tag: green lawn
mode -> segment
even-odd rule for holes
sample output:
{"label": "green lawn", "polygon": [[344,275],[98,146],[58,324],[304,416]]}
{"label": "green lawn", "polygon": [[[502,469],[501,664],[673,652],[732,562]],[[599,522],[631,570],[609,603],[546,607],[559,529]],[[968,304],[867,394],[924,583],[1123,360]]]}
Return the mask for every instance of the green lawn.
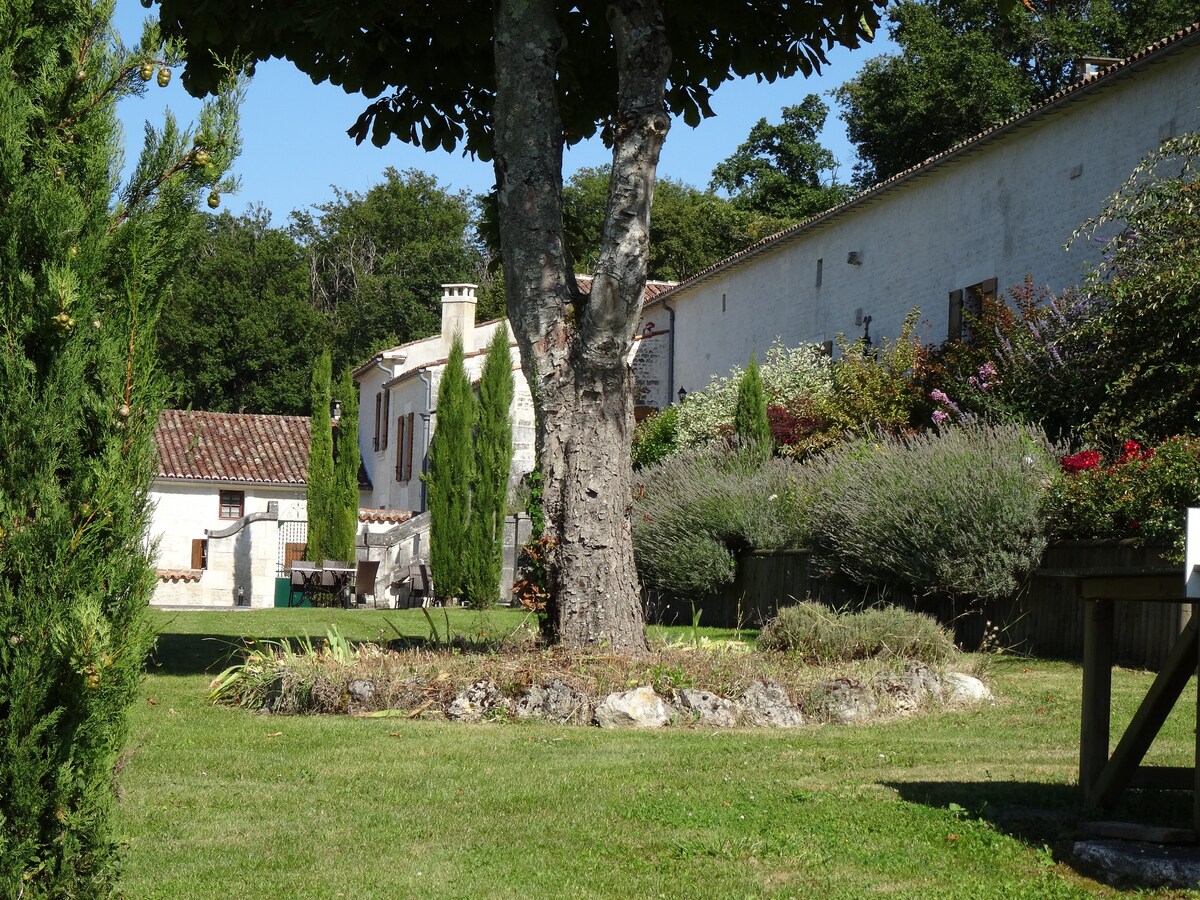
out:
{"label": "green lawn", "polygon": [[[123,888],[129,898],[620,897],[1058,897],[1119,895],[1072,868],[1067,857],[1077,815],[1075,788],[1080,679],[1077,666],[1000,657],[991,662],[989,679],[1000,698],[997,706],[861,727],[816,726],[795,731],[668,731],[625,733],[524,723],[475,725],[332,717],[285,718],[214,707],[204,699],[210,674],[236,636],[322,635],[331,620],[353,639],[429,632],[421,612],[269,610],[257,613],[153,613],[164,634],[141,701],[134,711],[129,760],[122,773],[121,835],[127,843]],[[1194,722],[1180,711],[1151,753],[1161,764],[1190,765]],[[1173,824],[1186,824],[1190,797],[1144,799],[1120,815]],[[1119,729],[1152,679],[1148,673],[1121,671],[1114,675]],[[455,612],[450,623],[456,632],[472,633],[488,626],[476,613]],[[491,627],[515,627],[520,617],[507,611],[492,615]]]}

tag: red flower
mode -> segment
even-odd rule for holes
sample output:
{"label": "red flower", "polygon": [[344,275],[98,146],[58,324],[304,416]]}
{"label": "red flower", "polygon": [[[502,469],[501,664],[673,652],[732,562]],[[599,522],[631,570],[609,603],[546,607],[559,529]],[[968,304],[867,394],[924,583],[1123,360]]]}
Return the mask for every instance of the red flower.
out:
{"label": "red flower", "polygon": [[1074,473],[1096,468],[1100,464],[1101,456],[1099,452],[1094,450],[1086,450],[1075,454],[1067,456],[1061,459],[1061,466],[1064,473]]}

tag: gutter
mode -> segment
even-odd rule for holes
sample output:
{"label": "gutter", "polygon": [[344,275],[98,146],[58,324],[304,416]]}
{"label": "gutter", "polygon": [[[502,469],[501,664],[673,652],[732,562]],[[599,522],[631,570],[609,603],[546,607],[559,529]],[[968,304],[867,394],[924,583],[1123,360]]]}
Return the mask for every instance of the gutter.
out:
{"label": "gutter", "polygon": [[669,314],[668,368],[667,408],[675,402],[675,372],[676,338],[675,330],[676,312],[668,303],[665,298],[662,302],[662,306]]}

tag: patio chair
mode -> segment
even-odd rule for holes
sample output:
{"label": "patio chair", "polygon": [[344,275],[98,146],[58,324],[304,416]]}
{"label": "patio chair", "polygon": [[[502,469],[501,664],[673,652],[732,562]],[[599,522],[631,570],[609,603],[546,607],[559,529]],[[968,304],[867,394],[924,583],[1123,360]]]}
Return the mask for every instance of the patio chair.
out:
{"label": "patio chair", "polygon": [[354,590],[356,601],[365,605],[365,597],[370,594],[375,608],[378,608],[378,600],[376,592],[376,579],[380,561],[358,561],[354,578]]}
{"label": "patio chair", "polygon": [[292,562],[289,584],[289,597],[288,602],[289,608],[296,605],[295,598],[298,592],[302,598],[308,593],[319,589],[320,571],[314,564],[304,561],[297,560]]}
{"label": "patio chair", "polygon": [[419,571],[424,585],[423,600],[422,606],[426,607],[438,605],[438,602],[430,569],[427,563],[421,562],[419,565]]}
{"label": "patio chair", "polygon": [[425,608],[434,604],[434,594],[432,581],[427,564],[423,563],[414,563],[410,565],[408,577],[399,584],[408,586],[407,606],[412,607],[416,598],[420,597],[420,605]]}

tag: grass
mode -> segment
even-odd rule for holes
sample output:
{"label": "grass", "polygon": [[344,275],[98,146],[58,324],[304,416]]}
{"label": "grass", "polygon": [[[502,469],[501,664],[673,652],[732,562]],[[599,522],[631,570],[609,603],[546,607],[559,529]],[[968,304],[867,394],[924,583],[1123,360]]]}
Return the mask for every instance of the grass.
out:
{"label": "grass", "polygon": [[[161,648],[133,717],[130,755],[123,771],[120,828],[127,847],[123,888],[127,898],[223,898],[239,892],[267,898],[516,897],[912,897],[979,898],[1120,896],[1070,865],[1068,852],[1075,830],[1080,675],[1076,665],[1002,657],[988,658],[997,706],[861,727],[816,726],[795,731],[673,731],[628,733],[527,723],[471,725],[341,717],[277,717],[212,706],[203,697],[226,649],[238,636],[322,635],[332,620],[351,639],[375,638],[382,632],[427,636],[429,627],[419,612],[272,610],[237,613],[158,613]],[[1192,764],[1194,687],[1151,753],[1158,764]],[[1167,824],[1187,824],[1191,797],[1139,799],[1116,815]],[[1153,677],[1146,672],[1117,671],[1114,732],[1118,734]],[[488,627],[478,613],[452,611],[451,626],[462,634]],[[495,610],[490,623],[513,629],[520,615]]]}

